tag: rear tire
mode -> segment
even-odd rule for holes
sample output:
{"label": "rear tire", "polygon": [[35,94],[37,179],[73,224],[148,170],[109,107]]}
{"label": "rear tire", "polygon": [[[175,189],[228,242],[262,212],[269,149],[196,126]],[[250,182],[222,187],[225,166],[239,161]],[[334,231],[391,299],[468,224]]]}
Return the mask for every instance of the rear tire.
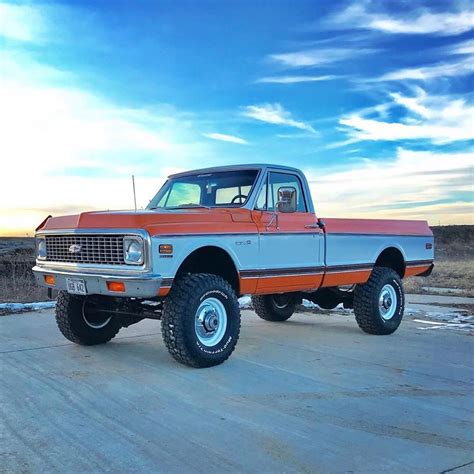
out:
{"label": "rear tire", "polygon": [[357,285],[354,294],[354,311],[357,323],[364,332],[377,335],[387,335],[396,331],[402,320],[404,312],[405,297],[402,282],[399,276],[394,270],[384,267],[375,267],[368,281],[364,284]]}
{"label": "rear tire", "polygon": [[254,310],[259,317],[267,321],[282,322],[287,320],[294,314],[296,307],[300,300],[301,299],[293,294],[283,294],[281,295],[277,294],[273,295],[253,296],[251,297]]}
{"label": "rear tire", "polygon": [[338,294],[338,290],[336,289],[325,288],[321,288],[314,293],[311,297],[311,301],[316,304],[322,309],[329,310],[335,309],[342,301],[342,298]]}
{"label": "rear tire", "polygon": [[191,274],[178,279],[173,285],[169,295],[164,302],[162,316],[162,334],[165,345],[174,359],[183,364],[193,367],[210,367],[223,363],[232,353],[238,341],[240,330],[240,310],[237,296],[229,283],[219,276],[212,274]]}
{"label": "rear tire", "polygon": [[94,345],[106,343],[116,336],[121,327],[120,323],[112,316],[108,316],[94,311],[94,297],[86,296],[87,297],[72,295],[64,291],[59,291],[55,311],[56,322],[59,329],[66,339],[77,344],[84,345]]}

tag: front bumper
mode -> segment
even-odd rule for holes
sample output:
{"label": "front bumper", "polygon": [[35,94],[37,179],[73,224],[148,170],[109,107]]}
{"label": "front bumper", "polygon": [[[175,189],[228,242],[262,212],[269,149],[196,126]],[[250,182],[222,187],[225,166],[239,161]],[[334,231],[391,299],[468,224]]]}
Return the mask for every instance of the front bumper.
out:
{"label": "front bumper", "polygon": [[[113,275],[109,274],[100,274],[60,270],[47,267],[35,266],[33,272],[38,285],[57,290],[67,290],[66,278],[73,278],[85,280],[87,294],[109,295],[119,297],[127,297],[150,298],[158,296],[163,279],[161,275],[145,273],[145,274],[126,275],[120,274]],[[107,286],[107,282],[116,282],[119,281],[125,283],[125,291],[121,292],[114,291],[110,291]],[[46,275],[52,275],[55,279],[54,285],[46,284],[44,277]]]}

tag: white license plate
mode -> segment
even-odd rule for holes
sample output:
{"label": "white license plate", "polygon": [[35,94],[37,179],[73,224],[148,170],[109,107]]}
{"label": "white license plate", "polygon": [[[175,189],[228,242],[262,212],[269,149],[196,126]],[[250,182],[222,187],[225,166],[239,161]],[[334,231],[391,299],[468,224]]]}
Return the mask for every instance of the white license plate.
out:
{"label": "white license plate", "polygon": [[86,284],[84,280],[82,279],[70,278],[66,278],[67,291],[72,294],[85,295],[87,294]]}

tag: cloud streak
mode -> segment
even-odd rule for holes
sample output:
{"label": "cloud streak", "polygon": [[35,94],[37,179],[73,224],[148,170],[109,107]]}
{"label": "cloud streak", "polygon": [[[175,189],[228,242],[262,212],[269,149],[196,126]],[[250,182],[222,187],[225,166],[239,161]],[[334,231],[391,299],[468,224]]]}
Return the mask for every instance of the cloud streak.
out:
{"label": "cloud streak", "polygon": [[272,54],[267,57],[268,60],[287,68],[307,68],[311,67],[324,66],[343,61],[354,57],[355,56],[371,54],[377,52],[377,50],[368,48],[313,48],[294,52],[274,54]]}
{"label": "cloud streak", "polygon": [[446,77],[455,77],[468,75],[473,73],[474,55],[474,40],[469,40],[450,47],[444,48],[440,51],[443,56],[455,56],[459,58],[448,62],[440,62],[435,64],[413,68],[406,68],[387,73],[373,81],[394,81],[413,80],[426,81]]}
{"label": "cloud streak", "polygon": [[404,108],[406,113],[405,117],[397,122],[393,122],[364,117],[361,113],[356,113],[344,118],[340,119],[339,123],[350,129],[349,135],[355,139],[361,140],[384,141],[413,140],[428,140],[435,144],[444,144],[470,140],[474,139],[473,125],[474,121],[474,108],[463,99],[450,96],[428,96],[424,90],[418,88],[415,97],[407,97],[397,93],[390,94],[394,105]]}
{"label": "cloud streak", "polygon": [[258,79],[255,83],[265,83],[288,84],[300,83],[311,82],[316,82],[334,80],[341,78],[339,76],[331,75],[312,76],[298,75],[284,75],[282,76],[269,76]]}
{"label": "cloud streak", "polygon": [[320,169],[316,170],[306,169],[310,182],[310,186],[316,199],[317,212],[320,216],[393,218],[424,219],[429,216],[432,223],[473,223],[474,206],[467,198],[463,199],[461,193],[467,195],[472,191],[471,178],[471,169],[472,157],[470,153],[460,152],[455,153],[424,151],[414,151],[398,147],[396,156],[382,161],[366,160],[351,168],[334,171]]}
{"label": "cloud streak", "polygon": [[238,144],[244,145],[248,144],[248,142],[242,138],[233,135],[218,133],[204,133],[203,136],[213,140],[228,142]]}
{"label": "cloud streak", "polygon": [[452,12],[448,11],[434,13],[426,9],[417,11],[413,11],[405,15],[394,15],[384,12],[371,11],[370,6],[379,4],[375,3],[362,3],[358,2],[351,5],[341,12],[331,17],[328,21],[329,26],[368,29],[390,34],[436,35],[437,36],[453,36],[468,32],[474,28],[474,12],[469,7]]}
{"label": "cloud streak", "polygon": [[270,104],[250,105],[243,108],[242,115],[249,118],[271,124],[291,127],[307,131],[312,133],[316,133],[315,129],[310,124],[293,119],[291,113],[283,108],[278,102],[274,104]]}

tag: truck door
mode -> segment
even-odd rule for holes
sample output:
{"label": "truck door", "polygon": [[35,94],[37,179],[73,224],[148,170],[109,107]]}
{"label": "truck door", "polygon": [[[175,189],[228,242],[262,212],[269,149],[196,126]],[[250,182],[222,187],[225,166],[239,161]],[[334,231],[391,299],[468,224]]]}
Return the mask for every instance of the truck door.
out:
{"label": "truck door", "polygon": [[[259,268],[257,288],[257,293],[289,292],[294,291],[315,289],[320,286],[324,272],[324,237],[323,232],[317,225],[317,220],[315,214],[309,211],[308,200],[311,196],[305,196],[302,182],[299,176],[289,171],[269,171],[257,199],[256,207],[252,214],[259,233]],[[278,191],[282,187],[292,187],[296,189],[297,197],[297,210],[293,213],[283,213],[277,211]]]}

